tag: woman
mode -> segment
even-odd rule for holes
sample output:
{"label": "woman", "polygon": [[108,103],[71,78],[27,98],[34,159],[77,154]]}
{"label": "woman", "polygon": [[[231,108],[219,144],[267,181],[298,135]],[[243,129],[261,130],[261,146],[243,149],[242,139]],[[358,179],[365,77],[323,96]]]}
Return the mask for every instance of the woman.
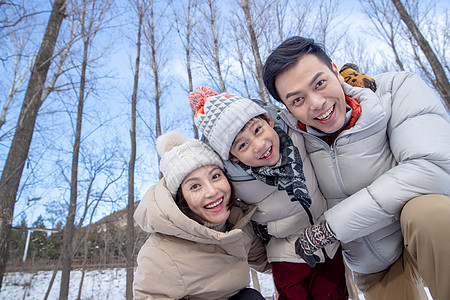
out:
{"label": "woman", "polygon": [[259,271],[264,271],[268,266],[264,247],[260,239],[255,236],[250,220],[257,207],[244,205],[235,199],[233,191],[226,176],[222,170],[223,166],[219,156],[199,140],[190,140],[186,142],[181,134],[173,132],[159,137],[157,141],[157,149],[161,157],[160,168],[163,178],[148,190],[135,213],[134,218],[144,231],[151,233],[150,237],[142,247],[138,255],[134,286],[134,299],[264,299],[258,291],[246,288],[250,282],[249,272],[251,267]]}

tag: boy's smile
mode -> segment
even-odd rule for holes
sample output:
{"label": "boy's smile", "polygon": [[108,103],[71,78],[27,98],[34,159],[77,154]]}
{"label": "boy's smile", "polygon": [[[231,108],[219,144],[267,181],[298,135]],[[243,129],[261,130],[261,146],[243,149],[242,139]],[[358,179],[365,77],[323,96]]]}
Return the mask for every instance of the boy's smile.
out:
{"label": "boy's smile", "polygon": [[278,162],[280,158],[280,143],[278,135],[273,128],[274,124],[273,120],[269,118],[269,123],[262,119],[258,118],[254,118],[248,122],[244,128],[236,137],[232,145],[230,152],[233,156],[230,160],[233,162],[239,161],[246,165],[251,167],[272,166]]}
{"label": "boy's smile", "polygon": [[333,64],[333,71],[313,54],[306,54],[300,58],[292,68],[277,76],[275,83],[278,92],[285,105],[293,116],[306,125],[311,126],[325,133],[333,133],[341,129],[345,122],[346,108],[346,103],[342,85],[344,81],[343,77],[338,73],[337,68]]}

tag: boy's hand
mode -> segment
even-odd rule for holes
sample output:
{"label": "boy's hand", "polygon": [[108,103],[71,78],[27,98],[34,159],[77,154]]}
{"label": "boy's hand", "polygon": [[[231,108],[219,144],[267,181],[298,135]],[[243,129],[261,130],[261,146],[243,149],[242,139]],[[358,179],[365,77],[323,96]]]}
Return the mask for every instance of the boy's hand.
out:
{"label": "boy's hand", "polygon": [[306,228],[300,233],[299,237],[295,243],[295,250],[297,254],[304,259],[307,263],[313,267],[315,266],[316,262],[318,262],[318,256],[314,255],[315,251],[333,243],[337,241],[337,239],[325,220],[320,223]]}
{"label": "boy's hand", "polygon": [[359,72],[359,69],[357,65],[351,63],[347,63],[342,66],[342,67],[339,72],[344,78],[344,81],[349,84],[356,87],[361,87],[368,88],[375,92],[376,90],[376,85],[375,80],[368,76]]}

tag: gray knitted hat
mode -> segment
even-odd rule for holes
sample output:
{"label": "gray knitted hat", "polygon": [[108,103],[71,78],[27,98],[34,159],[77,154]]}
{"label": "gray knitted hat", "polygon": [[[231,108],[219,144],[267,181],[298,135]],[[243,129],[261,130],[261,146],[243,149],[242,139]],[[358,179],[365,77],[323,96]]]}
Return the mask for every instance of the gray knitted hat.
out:
{"label": "gray knitted hat", "polygon": [[249,99],[236,95],[226,93],[218,94],[213,91],[209,88],[199,87],[192,92],[189,96],[189,100],[191,107],[197,112],[194,119],[197,127],[207,139],[210,145],[220,156],[224,160],[228,160],[231,147],[236,136],[246,123],[256,116],[267,112],[256,103]]}
{"label": "gray knitted hat", "polygon": [[216,165],[223,169],[223,165],[219,156],[211,149],[206,145],[200,141],[193,139],[187,141],[184,135],[178,132],[169,132],[157,138],[156,147],[158,152],[161,157],[160,164],[160,169],[166,181],[167,187],[173,196],[175,195],[185,177],[191,172],[200,167],[207,165]]}

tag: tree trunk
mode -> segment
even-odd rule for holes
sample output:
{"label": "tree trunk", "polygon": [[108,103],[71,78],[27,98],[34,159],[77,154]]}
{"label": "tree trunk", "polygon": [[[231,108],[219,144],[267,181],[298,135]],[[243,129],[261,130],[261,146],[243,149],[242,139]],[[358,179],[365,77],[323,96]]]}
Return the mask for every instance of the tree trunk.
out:
{"label": "tree trunk", "polygon": [[435,76],[436,80],[435,87],[446,104],[448,109],[450,106],[450,84],[447,77],[444,69],[442,65],[433,51],[428,42],[424,37],[412,19],[407,12],[405,8],[400,0],[391,0],[399,13],[400,17],[406,25],[408,29],[413,36],[415,40],[416,40],[431,66]]}
{"label": "tree trunk", "polygon": [[0,180],[0,290],[6,266],[10,235],[16,197],[21,177],[31,142],[37,115],[42,103],[41,98],[45,82],[64,15],[65,12],[66,0],[55,0],[46,30],[32,71],[20,114],[16,129]]}
{"label": "tree trunk", "polygon": [[251,97],[249,89],[245,72],[244,57],[240,47],[240,45],[238,33],[238,27],[234,24],[232,24],[235,38],[236,45],[236,49],[237,53],[236,53],[239,63],[242,74],[242,79],[246,92],[246,97],[250,99]]}
{"label": "tree trunk", "polygon": [[128,173],[128,193],[127,216],[127,225],[126,229],[127,233],[126,256],[126,264],[127,268],[126,273],[126,299],[129,300],[133,299],[133,292],[132,288],[134,271],[134,221],[133,217],[134,211],[134,176],[136,156],[136,111],[140,62],[142,26],[143,20],[145,13],[144,3],[142,3],[142,7],[137,6],[138,16],[137,52],[135,64],[134,84],[131,105],[131,126],[130,131],[131,145],[131,149]]}
{"label": "tree trunk", "polygon": [[47,288],[46,295],[45,293],[44,300],[47,300],[51,291],[53,284],[57,274],[59,268],[61,264],[62,258],[62,254],[60,253],[58,260],[58,261],[54,267],[51,279]]}
{"label": "tree trunk", "polygon": [[[191,20],[191,2],[192,1],[188,0],[187,14],[186,19],[187,17],[186,24],[186,44],[185,48],[186,54],[186,65],[188,77],[188,86],[189,92],[193,92],[193,82],[191,64],[190,47],[191,43],[190,39],[191,35],[191,27],[192,29]],[[194,138],[197,139],[199,138],[199,134],[198,129],[195,124],[194,119],[195,113],[193,109],[192,111],[192,121],[194,133]]]}
{"label": "tree trunk", "polygon": [[255,60],[256,72],[256,78],[258,82],[259,90],[258,91],[262,101],[269,103],[270,99],[268,92],[265,87],[263,80],[262,72],[263,66],[260,55],[259,50],[257,38],[253,27],[252,18],[251,20],[250,4],[249,0],[241,0],[241,6],[244,12],[251,43],[252,51]]}
{"label": "tree trunk", "polygon": [[79,300],[81,299],[82,289],[84,281],[86,270],[86,264],[88,256],[88,240],[91,226],[90,225],[87,229],[87,231],[84,240],[84,253],[82,265],[82,273],[81,277],[78,291],[77,300]]}
{"label": "tree trunk", "polygon": [[153,1],[151,1],[150,10],[150,42],[149,40],[151,50],[150,53],[150,60],[153,73],[154,77],[155,101],[156,124],[155,125],[155,136],[158,137],[162,134],[161,126],[160,106],[161,94],[161,90],[160,85],[158,68],[157,61],[157,53],[155,36],[154,15],[153,5]]}
{"label": "tree trunk", "polygon": [[74,224],[77,202],[78,164],[81,140],[82,121],[83,115],[84,101],[86,78],[86,72],[88,61],[88,56],[89,42],[85,39],[84,44],[83,58],[80,82],[80,93],[78,103],[77,118],[74,145],[72,159],[71,179],[70,190],[71,188],[70,196],[70,200],[66,222],[63,234],[63,250],[62,269],[61,282],[60,295],[59,299],[68,299],[71,266],[73,249],[72,244],[74,237]]}
{"label": "tree trunk", "polygon": [[219,43],[216,28],[216,19],[215,8],[212,2],[212,0],[208,0],[208,4],[210,11],[211,16],[210,23],[211,28],[213,36],[213,42],[214,60],[215,66],[217,70],[220,88],[221,93],[226,91],[225,84],[222,74],[221,67],[219,52]]}

